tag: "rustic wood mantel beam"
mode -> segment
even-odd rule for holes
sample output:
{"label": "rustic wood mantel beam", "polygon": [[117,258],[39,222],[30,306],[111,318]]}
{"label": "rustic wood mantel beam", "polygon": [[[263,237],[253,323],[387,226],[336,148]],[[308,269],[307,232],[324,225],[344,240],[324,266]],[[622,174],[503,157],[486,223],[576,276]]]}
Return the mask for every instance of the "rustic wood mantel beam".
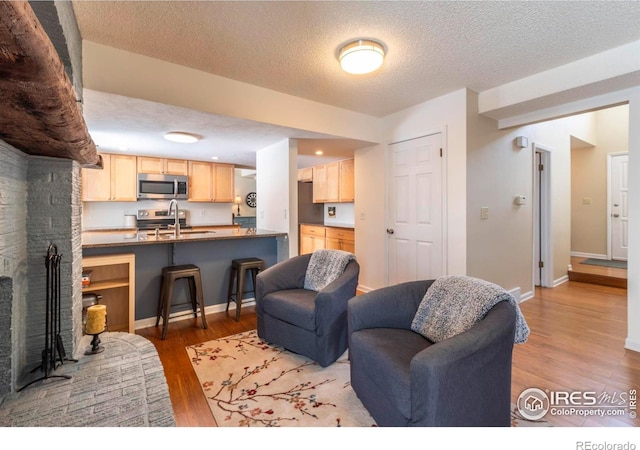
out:
{"label": "rustic wood mantel beam", "polygon": [[0,1],[0,139],[28,154],[73,159],[84,165],[98,165],[100,160],[94,143],[88,131],[71,82],[67,76],[62,62],[49,38],[36,17],[27,1]]}

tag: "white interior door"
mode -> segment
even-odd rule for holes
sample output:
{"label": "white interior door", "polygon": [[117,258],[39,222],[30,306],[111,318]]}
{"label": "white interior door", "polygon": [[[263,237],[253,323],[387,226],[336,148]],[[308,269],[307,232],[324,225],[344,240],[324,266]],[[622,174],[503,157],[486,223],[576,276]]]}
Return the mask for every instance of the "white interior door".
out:
{"label": "white interior door", "polygon": [[610,178],[610,228],[611,255],[612,259],[621,260],[627,260],[628,248],[628,154],[611,155]]}
{"label": "white interior door", "polygon": [[392,285],[402,282],[436,278],[444,274],[443,212],[442,163],[442,132],[390,145],[390,150],[389,223],[387,230],[388,242],[388,283]]}

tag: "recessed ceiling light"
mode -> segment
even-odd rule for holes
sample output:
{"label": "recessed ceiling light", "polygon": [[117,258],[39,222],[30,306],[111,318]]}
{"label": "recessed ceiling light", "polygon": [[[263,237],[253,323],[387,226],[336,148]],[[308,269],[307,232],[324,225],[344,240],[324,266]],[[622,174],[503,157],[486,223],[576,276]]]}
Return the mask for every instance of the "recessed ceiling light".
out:
{"label": "recessed ceiling light", "polygon": [[385,52],[382,44],[373,40],[358,39],[347,43],[340,50],[338,59],[343,70],[352,74],[364,74],[372,72],[378,69],[383,63]]}
{"label": "recessed ceiling light", "polygon": [[217,160],[220,158],[217,156],[212,156],[211,159],[213,160]]}
{"label": "recessed ceiling light", "polygon": [[318,150],[314,152],[316,153],[314,154],[319,155],[323,155],[323,151],[322,150]]}
{"label": "recessed ceiling light", "polygon": [[200,138],[200,136],[191,133],[174,131],[172,132],[168,132],[164,134],[164,138],[168,140],[173,142],[184,143],[193,143],[197,142]]}

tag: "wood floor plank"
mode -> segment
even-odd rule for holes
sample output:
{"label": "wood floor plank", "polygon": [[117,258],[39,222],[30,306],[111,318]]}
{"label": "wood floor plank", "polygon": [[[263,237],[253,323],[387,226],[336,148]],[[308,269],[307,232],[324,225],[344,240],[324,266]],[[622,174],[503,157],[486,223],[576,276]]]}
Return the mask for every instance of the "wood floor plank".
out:
{"label": "wood floor plank", "polygon": [[[529,340],[514,347],[512,378],[512,401],[516,402],[518,397],[525,389],[533,387],[551,390],[587,390],[599,392],[627,392],[631,389],[640,390],[640,354],[623,348],[627,330],[627,291],[621,288],[570,281],[552,289],[537,288],[535,297],[521,304],[521,309],[531,329]],[[149,339],[155,344],[164,367],[178,427],[207,427],[216,425],[184,347],[254,329],[257,323],[254,306],[243,307],[240,321],[235,323],[234,314],[219,313],[207,315],[208,329],[202,329],[200,323],[191,319],[170,323],[165,341],[160,340],[162,327],[139,329],[137,333]],[[556,426],[578,427],[583,426],[639,426],[640,422],[627,416],[621,417],[556,416],[548,419]]]}

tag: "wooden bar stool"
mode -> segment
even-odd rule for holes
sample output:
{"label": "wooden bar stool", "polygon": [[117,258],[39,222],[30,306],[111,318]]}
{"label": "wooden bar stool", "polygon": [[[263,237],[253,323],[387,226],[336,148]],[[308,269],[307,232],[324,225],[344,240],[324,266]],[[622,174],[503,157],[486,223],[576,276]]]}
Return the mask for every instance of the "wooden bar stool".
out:
{"label": "wooden bar stool", "polygon": [[[236,259],[232,260],[231,270],[228,289],[228,295],[226,311],[228,311],[231,300],[236,303],[236,314],[235,321],[239,322],[242,301],[244,294],[251,292],[255,293],[256,281],[256,277],[259,272],[264,269],[265,264],[262,259],[252,257],[250,258]],[[246,274],[248,271],[251,275],[252,285],[252,290],[246,290]],[[235,293],[233,292],[235,286]]]}
{"label": "wooden bar stool", "polygon": [[172,299],[176,281],[185,278],[188,280],[190,295],[190,301],[194,315],[197,319],[197,310],[199,304],[202,323],[202,327],[206,330],[207,326],[204,308],[204,302],[200,270],[198,266],[191,264],[185,265],[170,266],[162,268],[162,275],[161,288],[158,306],[156,325],[157,327],[162,316],[163,321],[162,340],[165,340],[171,307],[187,304],[190,302],[185,302],[172,305]]}

